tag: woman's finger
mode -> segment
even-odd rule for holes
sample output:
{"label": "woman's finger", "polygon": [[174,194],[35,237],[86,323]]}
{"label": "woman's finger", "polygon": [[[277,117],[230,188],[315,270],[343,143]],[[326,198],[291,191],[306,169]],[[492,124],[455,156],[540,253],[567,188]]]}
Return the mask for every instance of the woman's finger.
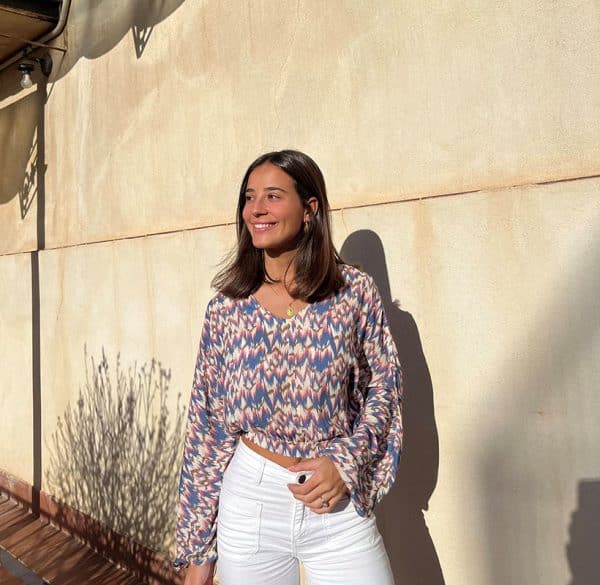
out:
{"label": "woman's finger", "polygon": [[[331,508],[346,494],[345,488],[337,485],[330,489],[321,490],[312,497],[306,499],[305,504],[313,510],[317,510]],[[322,504],[327,503],[327,506]]]}
{"label": "woman's finger", "polygon": [[315,470],[311,477],[303,485],[291,484],[288,486],[295,498],[302,502],[312,510],[319,510],[324,507],[322,505],[324,499],[329,505],[329,499],[334,496],[337,496],[336,503],[346,491],[346,487],[335,466],[328,457],[322,457],[315,460],[310,460],[311,467]]}
{"label": "woman's finger", "polygon": [[296,497],[306,505],[312,507],[316,505],[316,503],[320,501],[322,495],[329,491],[326,486],[318,485],[307,494],[301,494]]}
{"label": "woman's finger", "polygon": [[311,482],[307,487],[301,486],[305,489],[290,488],[296,498],[311,507],[315,505],[315,502],[320,502],[321,496],[333,494],[341,494],[345,493],[345,485],[341,482],[336,482],[329,480],[321,480],[320,475],[315,475],[311,478]]}
{"label": "woman's finger", "polygon": [[302,484],[298,483],[294,483],[288,484],[288,487],[297,499],[301,499],[305,497],[319,487],[319,477],[315,477],[315,475],[312,475],[306,480]]}
{"label": "woman's finger", "polygon": [[[326,494],[316,502],[314,506],[310,506],[310,508],[314,513],[321,514],[329,513],[338,503],[341,500],[342,496],[336,492],[330,492]],[[324,503],[328,503],[325,507]]]}

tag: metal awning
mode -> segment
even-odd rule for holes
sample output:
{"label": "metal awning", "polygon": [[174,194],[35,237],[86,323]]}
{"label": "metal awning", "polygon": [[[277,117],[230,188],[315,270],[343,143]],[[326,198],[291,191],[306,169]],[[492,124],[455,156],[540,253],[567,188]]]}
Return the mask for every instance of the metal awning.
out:
{"label": "metal awning", "polygon": [[10,60],[29,47],[36,47],[36,42],[43,41],[56,28],[59,21],[62,1],[58,0],[0,0],[0,70],[2,65]]}

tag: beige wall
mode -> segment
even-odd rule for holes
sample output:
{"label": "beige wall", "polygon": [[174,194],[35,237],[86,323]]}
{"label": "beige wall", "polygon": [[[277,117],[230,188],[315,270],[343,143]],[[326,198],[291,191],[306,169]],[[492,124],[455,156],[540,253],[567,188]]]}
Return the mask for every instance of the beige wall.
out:
{"label": "beige wall", "polygon": [[[353,233],[349,249],[386,284],[383,263],[388,267],[391,298],[396,299],[402,312],[390,308],[398,343],[411,374],[407,388],[407,446],[404,471],[414,477],[400,477],[400,486],[383,506],[382,521],[397,573],[410,583],[418,582],[413,566],[423,548],[414,542],[414,534],[406,535],[399,520],[406,519],[413,531],[419,528],[401,498],[420,500],[432,486],[421,468],[433,468],[436,458],[431,442],[417,427],[431,425],[430,412],[416,394],[432,391],[440,443],[438,482],[426,517],[447,583],[567,583],[570,575],[566,554],[572,513],[577,509],[577,489],[583,479],[600,479],[598,454],[600,398],[596,392],[600,370],[600,183],[599,179],[435,199],[346,211],[336,225],[339,243]],[[408,319],[403,310],[415,318],[431,375],[431,386],[417,372],[416,354],[410,347]],[[376,236],[380,237],[386,257],[382,262]]]}
{"label": "beige wall", "polygon": [[2,373],[0,381],[0,468],[33,484],[33,421],[32,342],[31,262],[28,255],[0,256],[0,348],[2,348]]}
{"label": "beige wall", "polygon": [[[0,103],[0,132],[2,148],[2,156],[0,178],[0,254],[11,253],[35,250],[37,242],[36,237],[36,228],[38,192],[37,151],[37,129],[39,121],[40,103],[39,93],[35,87],[30,90],[21,92],[24,95],[7,96]],[[12,74],[17,79],[13,71],[3,73],[0,79],[12,82],[8,75]]]}
{"label": "beige wall", "polygon": [[[110,523],[107,511],[77,492],[78,477],[104,473],[107,504],[130,513],[127,520],[113,526],[157,548],[168,549],[177,455],[178,414],[187,400],[200,325],[212,274],[233,240],[232,222],[238,182],[247,163],[264,150],[296,146],[317,159],[329,183],[337,245],[375,274],[387,299],[396,337],[408,370],[406,450],[399,481],[379,517],[399,583],[442,585],[442,574],[447,584],[542,583],[564,585],[573,570],[579,579],[589,576],[583,543],[591,532],[580,516],[600,478],[598,458],[600,308],[596,292],[600,287],[600,180],[588,177],[600,174],[600,8],[596,2],[535,3],[333,2],[197,2],[171,0],[151,10],[136,2],[74,3],[66,35],[67,57],[56,59],[45,108],[40,104],[41,89],[20,93],[13,70],[0,74],[0,338],[2,350],[0,468],[32,481],[31,250],[36,249],[37,233],[45,235],[46,249],[40,253],[42,422],[42,487]],[[153,482],[166,495],[155,504],[135,500],[135,488],[154,459]],[[136,447],[129,434],[133,428],[147,435],[130,466],[119,452]],[[136,422],[121,427],[129,398],[136,401]],[[113,457],[119,474],[92,467]],[[160,430],[170,441],[155,441]]]}
{"label": "beige wall", "polygon": [[[73,6],[67,38],[69,50],[64,60],[55,52],[55,81],[46,111],[47,246],[52,247],[227,222],[240,170],[261,150],[286,146],[302,147],[320,161],[332,186],[332,203],[337,207],[591,175],[599,172],[597,65],[600,59],[600,16],[597,2],[568,2],[544,7],[533,2],[441,4],[437,2],[279,2],[251,2],[197,3],[171,0],[143,18],[142,2],[80,2]],[[140,57],[135,48],[143,24],[153,27]],[[18,112],[19,125],[31,125],[30,112]],[[31,144],[30,130],[22,141],[20,161]],[[16,241],[12,250],[24,249]],[[3,133],[9,122],[0,122]]]}

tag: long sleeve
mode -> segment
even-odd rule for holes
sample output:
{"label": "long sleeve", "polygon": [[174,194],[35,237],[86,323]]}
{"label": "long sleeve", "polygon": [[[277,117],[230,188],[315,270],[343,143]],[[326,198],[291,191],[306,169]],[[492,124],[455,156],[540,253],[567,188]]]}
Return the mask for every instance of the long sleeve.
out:
{"label": "long sleeve", "polygon": [[363,290],[362,307],[357,334],[358,379],[355,388],[350,388],[351,400],[358,404],[351,435],[332,439],[320,447],[320,454],[329,456],[336,466],[350,491],[352,500],[358,513],[364,516],[369,515],[376,505],[392,486],[397,470],[402,444],[402,419],[401,412],[402,390],[402,376],[396,348],[385,315],[381,298],[374,282],[368,276]]}
{"label": "long sleeve", "polygon": [[199,564],[215,561],[217,557],[216,544],[216,522],[220,490],[223,474],[233,454],[237,441],[237,436],[229,434],[224,425],[224,389],[222,381],[223,363],[220,341],[222,337],[216,304],[213,298],[207,308],[195,370],[193,386],[190,400],[179,489],[179,510],[177,528],[177,557],[174,566],[186,566],[190,563]]}

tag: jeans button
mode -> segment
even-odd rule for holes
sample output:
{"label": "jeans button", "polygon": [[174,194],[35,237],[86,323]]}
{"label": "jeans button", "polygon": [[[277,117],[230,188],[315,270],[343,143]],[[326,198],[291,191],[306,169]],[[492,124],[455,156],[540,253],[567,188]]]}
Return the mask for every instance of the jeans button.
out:
{"label": "jeans button", "polygon": [[303,484],[306,480],[306,476],[307,475],[303,474],[298,477],[298,482],[299,484]]}

